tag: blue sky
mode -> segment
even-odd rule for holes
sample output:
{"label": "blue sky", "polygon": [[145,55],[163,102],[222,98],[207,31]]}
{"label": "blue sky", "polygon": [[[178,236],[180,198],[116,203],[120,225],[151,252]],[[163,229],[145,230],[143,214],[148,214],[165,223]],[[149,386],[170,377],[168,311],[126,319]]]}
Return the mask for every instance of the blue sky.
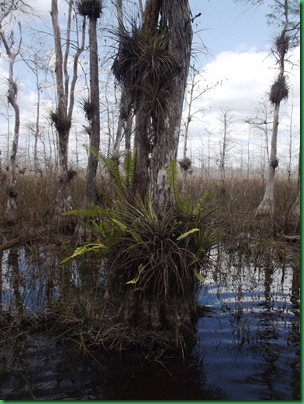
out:
{"label": "blue sky", "polygon": [[195,21],[194,29],[203,30],[200,35],[206,45],[214,55],[224,51],[238,51],[243,50],[249,47],[254,47],[258,50],[263,50],[269,46],[271,27],[267,26],[266,15],[269,11],[269,1],[265,1],[264,5],[257,7],[250,7],[241,3],[235,4],[233,0],[190,0],[190,6],[193,14],[203,13]]}
{"label": "blue sky", "polygon": [[[214,144],[219,143],[221,139],[222,124],[220,116],[223,110],[229,111],[233,125],[231,161],[245,148],[248,141],[248,125],[243,124],[246,118],[254,115],[258,102],[265,98],[277,73],[275,62],[271,54],[272,39],[277,32],[275,28],[267,24],[267,14],[270,10],[271,0],[265,0],[262,6],[251,7],[240,2],[236,4],[233,0],[190,0],[190,5],[193,15],[203,14],[195,20],[194,30],[199,32],[200,39],[210,51],[210,54],[202,55],[199,60],[202,77],[207,83],[222,81],[222,85],[202,96],[196,106],[198,111],[192,122],[190,130],[190,142],[192,149],[192,158],[195,158],[195,152],[200,146],[206,144],[206,133],[212,134]],[[287,65],[291,94],[287,103],[282,103],[279,133],[278,150],[282,165],[286,160],[286,150],[288,139],[288,129],[290,120],[291,102],[293,102],[293,120],[297,123],[294,127],[294,156],[298,153],[299,141],[300,101],[299,68],[292,68]],[[253,131],[251,135],[252,153],[259,154],[260,134]],[[299,49],[296,49],[292,61],[299,62]]]}

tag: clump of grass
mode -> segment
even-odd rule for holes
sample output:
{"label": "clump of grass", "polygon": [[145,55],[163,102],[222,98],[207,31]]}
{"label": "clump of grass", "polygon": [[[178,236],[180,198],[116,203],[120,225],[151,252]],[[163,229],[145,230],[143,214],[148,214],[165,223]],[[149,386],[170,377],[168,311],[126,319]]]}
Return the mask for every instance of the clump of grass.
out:
{"label": "clump of grass", "polygon": [[264,195],[265,185],[260,179],[256,178],[249,179],[227,178],[223,185],[216,179],[201,177],[186,178],[187,183],[186,187],[191,193],[193,200],[198,200],[200,193],[209,189],[211,196],[206,207],[212,206],[214,210],[213,215],[213,219],[223,230],[222,242],[230,249],[252,252],[257,247],[257,243],[261,243],[263,249],[267,245],[280,240],[285,232],[287,219],[292,203],[296,200],[297,194],[297,184],[295,180],[289,181],[279,178],[277,179],[275,189],[275,210],[273,218],[264,217],[260,218],[255,216],[256,209]]}

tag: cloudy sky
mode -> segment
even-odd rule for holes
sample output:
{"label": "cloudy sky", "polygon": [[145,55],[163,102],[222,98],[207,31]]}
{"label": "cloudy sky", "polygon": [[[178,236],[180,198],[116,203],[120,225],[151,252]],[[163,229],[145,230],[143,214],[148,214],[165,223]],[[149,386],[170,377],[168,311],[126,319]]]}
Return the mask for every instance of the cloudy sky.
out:
{"label": "cloudy sky", "polygon": [[[227,112],[229,119],[229,153],[227,165],[237,166],[243,157],[248,154],[248,148],[253,160],[258,160],[262,154],[263,137],[261,132],[251,127],[243,121],[255,115],[258,103],[263,101],[277,73],[275,62],[271,53],[271,41],[276,32],[274,27],[268,26],[266,17],[271,0],[265,0],[264,5],[259,7],[249,7],[242,4],[235,4],[233,0],[189,0],[193,16],[200,14],[195,20],[193,26],[195,32],[193,46],[195,57],[193,61],[196,70],[194,94],[196,98],[193,103],[191,112],[192,118],[189,129],[188,155],[192,158],[195,165],[202,165],[210,157],[215,163],[220,151],[223,131],[223,113]],[[300,98],[299,69],[288,64],[288,82],[290,86],[290,96],[288,102],[283,103],[279,128],[278,151],[282,169],[287,164],[288,158],[286,151],[289,146],[290,118],[292,106],[292,130],[293,134],[292,151],[295,163],[297,158],[299,143]],[[21,86],[19,102],[23,120],[34,119],[36,94],[33,88],[34,79],[29,70],[20,64],[16,67]],[[42,17],[39,23],[31,20],[30,24],[49,31],[51,26],[50,15],[50,0],[29,0],[36,10]],[[0,145],[3,151],[6,145],[7,133],[7,120],[0,116]],[[104,27],[108,25],[112,7],[110,0],[105,0],[105,12],[102,23]],[[7,66],[1,55],[0,62],[1,87],[4,88]],[[299,49],[295,49],[291,59],[296,64],[299,60]],[[70,156],[75,155],[75,146],[71,145]],[[64,2],[60,0],[59,12],[62,12]],[[182,152],[184,139],[182,137],[179,156]],[[1,103],[0,110],[5,116],[5,109]],[[185,103],[185,119],[188,111]],[[211,88],[208,92],[205,88]],[[268,102],[268,108],[272,110]]]}
{"label": "cloudy sky", "polygon": [[[198,156],[202,157],[207,154],[208,143],[212,142],[212,151],[215,158],[219,153],[223,130],[223,112],[227,112],[230,117],[230,136],[229,159],[231,165],[240,159],[241,154],[248,154],[248,136],[250,136],[249,143],[250,153],[253,159],[259,159],[261,155],[261,133],[243,122],[251,117],[255,116],[259,103],[266,99],[271,86],[277,75],[277,67],[271,52],[272,39],[277,32],[274,27],[268,25],[266,15],[270,10],[271,0],[266,0],[261,7],[249,7],[240,2],[236,5],[233,0],[190,0],[191,9],[194,15],[201,14],[195,21],[194,29],[199,32],[195,39],[196,47],[202,41],[210,53],[200,55],[197,65],[201,73],[202,82],[198,86],[198,94],[207,84],[221,83],[212,90],[205,93],[194,103],[194,113],[196,108],[198,112],[193,117],[190,127],[190,141],[189,152],[194,160]],[[300,79],[299,68],[290,64],[286,66],[288,73],[288,82],[290,86],[290,96],[288,102],[282,103],[282,107],[278,141],[278,153],[282,168],[288,160],[287,148],[290,140],[290,116],[292,108],[292,129],[293,133],[292,152],[296,162],[299,146],[300,100]],[[300,57],[300,51],[297,47],[290,58],[292,62],[298,64]],[[271,106],[268,101],[267,105],[271,112]]]}

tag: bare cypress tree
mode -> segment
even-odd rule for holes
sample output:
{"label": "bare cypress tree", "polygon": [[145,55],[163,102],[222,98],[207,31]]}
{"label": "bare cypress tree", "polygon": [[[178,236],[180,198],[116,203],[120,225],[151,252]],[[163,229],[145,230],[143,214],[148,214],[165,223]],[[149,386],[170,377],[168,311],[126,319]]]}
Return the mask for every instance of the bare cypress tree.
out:
{"label": "bare cypress tree", "polygon": [[9,186],[7,189],[7,199],[5,213],[5,219],[8,223],[15,224],[18,219],[18,211],[16,185],[17,180],[16,171],[16,164],[18,148],[20,125],[20,111],[18,101],[18,86],[14,71],[15,64],[20,52],[22,41],[21,23],[17,22],[19,33],[19,39],[16,46],[16,32],[14,32],[13,25],[15,20],[14,13],[16,12],[29,13],[32,9],[22,1],[18,0],[6,1],[6,0],[1,3],[0,20],[0,37],[3,44],[9,65],[9,69],[7,82],[8,86],[7,98],[8,102],[12,107],[14,111],[15,120],[14,125],[14,134],[10,158],[10,177]]}
{"label": "bare cypress tree", "polygon": [[[300,19],[300,5],[298,0],[273,0],[272,6],[272,12],[267,15],[269,24],[270,25],[279,27],[280,31],[274,39],[272,51],[278,66],[278,74],[276,79],[272,85],[269,95],[269,99],[274,108],[273,115],[273,121],[270,154],[270,159],[266,181],[266,186],[263,198],[256,211],[257,215],[262,215],[273,216],[275,203],[274,189],[275,185],[275,171],[278,166],[277,149],[277,141],[279,125],[279,118],[280,108],[282,101],[288,98],[289,91],[286,73],[286,62],[288,62],[288,51],[294,47],[299,45]],[[242,1],[248,4],[257,5],[263,4],[265,0],[235,0]]]}
{"label": "bare cypress tree", "polygon": [[22,53],[22,59],[32,72],[35,78],[36,91],[37,95],[36,109],[36,113],[35,122],[30,122],[26,125],[28,129],[34,137],[34,151],[33,155],[35,180],[37,182],[41,170],[38,155],[38,142],[42,132],[41,127],[41,102],[42,104],[41,96],[42,90],[47,87],[45,78],[49,71],[46,61],[42,55],[44,51],[44,45],[40,41],[38,47],[32,43],[31,46],[27,46],[25,50]]}
{"label": "bare cypress tree", "polygon": [[[89,42],[90,64],[90,98],[84,101],[83,105],[86,116],[89,121],[89,152],[86,176],[85,185],[85,190],[83,204],[85,210],[96,203],[97,195],[96,176],[98,164],[98,160],[96,156],[96,152],[99,152],[100,142],[100,111],[99,88],[98,52],[97,33],[97,20],[100,18],[102,10],[102,0],[81,0],[77,2],[78,11],[81,15],[89,18]],[[78,242],[82,240],[87,233],[87,230],[80,224],[78,224],[75,231]]]}
{"label": "bare cypress tree", "polygon": [[89,18],[89,42],[90,64],[90,98],[85,105],[86,111],[85,111],[90,123],[90,132],[89,155],[87,169],[84,202],[84,208],[88,208],[92,204],[96,203],[97,190],[96,189],[96,175],[98,163],[98,159],[96,157],[96,151],[99,151],[100,141],[100,112],[99,89],[98,51],[97,36],[97,20],[100,18],[102,10],[102,0],[81,0],[77,2],[78,11],[81,15]]}
{"label": "bare cypress tree", "polygon": [[69,137],[72,121],[72,117],[74,105],[74,96],[78,70],[78,61],[80,56],[84,49],[85,41],[85,19],[83,19],[81,44],[77,44],[77,48],[73,58],[73,75],[71,84],[68,69],[68,61],[70,56],[71,46],[71,26],[73,6],[74,2],[70,1],[68,7],[68,11],[67,32],[66,36],[65,47],[62,43],[62,37],[59,24],[58,7],[57,0],[52,0],[51,7],[51,14],[54,37],[55,53],[55,70],[56,82],[57,100],[56,111],[51,113],[51,119],[55,126],[58,134],[59,156],[59,171],[58,192],[55,209],[54,223],[58,228],[65,229],[71,229],[74,225],[72,217],[62,216],[62,213],[72,209],[71,191],[70,188],[71,177],[68,167],[68,151]]}
{"label": "bare cypress tree", "polygon": [[269,98],[274,107],[273,118],[273,123],[270,154],[270,162],[268,170],[268,174],[265,192],[262,200],[257,210],[257,214],[264,214],[272,216],[274,212],[274,207],[275,199],[274,195],[275,171],[278,165],[277,150],[277,142],[279,122],[279,115],[281,102],[288,97],[289,90],[286,75],[285,66],[288,50],[298,43],[297,39],[299,27],[297,23],[290,23],[290,14],[296,12],[296,6],[294,1],[285,0],[282,2],[275,0],[273,18],[278,15],[283,17],[283,26],[279,35],[276,36],[274,42],[273,54],[279,67],[279,72],[277,77],[271,88]]}

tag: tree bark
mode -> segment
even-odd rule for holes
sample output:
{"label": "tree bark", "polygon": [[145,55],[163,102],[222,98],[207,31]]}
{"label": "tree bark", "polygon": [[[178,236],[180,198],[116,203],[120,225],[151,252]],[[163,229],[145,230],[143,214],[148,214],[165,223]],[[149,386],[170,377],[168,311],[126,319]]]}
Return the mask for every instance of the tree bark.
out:
{"label": "tree bark", "polygon": [[52,0],[51,7],[51,14],[54,37],[55,55],[55,72],[56,80],[57,102],[56,111],[50,115],[56,128],[58,135],[59,174],[58,185],[58,193],[55,206],[54,223],[59,229],[71,231],[75,225],[75,219],[61,214],[72,209],[71,186],[71,178],[68,171],[68,153],[69,135],[71,126],[74,103],[74,95],[77,78],[78,63],[79,57],[84,49],[84,44],[85,20],[82,27],[82,43],[77,49],[74,57],[73,76],[71,86],[69,83],[69,76],[67,66],[70,53],[70,43],[71,19],[73,0],[69,5],[65,53],[63,56],[62,45],[58,16],[58,7],[57,0]]}
{"label": "tree bark", "polygon": [[148,0],[143,15],[142,30],[147,34],[151,34],[159,28],[164,29],[168,38],[168,45],[167,52],[174,60],[177,67],[176,74],[171,78],[170,94],[161,112],[152,111],[150,116],[145,113],[146,98],[144,94],[136,106],[136,120],[135,143],[137,150],[137,168],[136,172],[137,182],[141,184],[141,193],[148,188],[153,202],[156,208],[172,203],[171,190],[167,178],[167,169],[171,161],[176,159],[180,133],[180,127],[184,97],[190,61],[192,38],[191,15],[188,0],[171,1],[167,0]]}
{"label": "tree bark", "polygon": [[[97,21],[101,14],[92,12],[93,13],[83,14],[89,18],[89,45],[90,77],[90,113],[88,117],[90,122],[90,137],[88,163],[87,168],[85,184],[85,190],[83,204],[83,209],[87,209],[92,205],[96,204],[98,195],[97,191],[96,178],[98,163],[98,159],[97,155],[99,151],[100,143],[100,110],[99,87],[98,53],[97,32]],[[79,223],[75,230],[75,234],[79,244],[89,233],[86,228]],[[96,0],[92,5],[100,6],[100,13],[101,11],[101,5],[100,0]],[[80,2],[78,7],[83,4]]]}
{"label": "tree bark", "polygon": [[20,111],[17,99],[18,88],[14,76],[14,66],[21,47],[22,40],[21,29],[21,25],[19,22],[20,36],[19,44],[16,50],[13,50],[14,40],[12,31],[11,44],[7,39],[3,31],[0,29],[0,36],[5,48],[9,61],[8,91],[7,96],[8,102],[13,107],[15,116],[14,131],[14,135],[10,158],[10,184],[7,190],[7,199],[4,217],[6,222],[10,224],[16,224],[18,220],[19,216],[17,201],[16,182],[17,184],[16,167],[16,163],[18,148],[20,125]]}
{"label": "tree bark", "polygon": [[90,149],[91,150],[89,154],[86,178],[85,194],[84,203],[84,209],[96,203],[97,192],[96,185],[96,177],[98,162],[96,155],[96,151],[99,151],[100,143],[100,113],[99,90],[98,52],[97,39],[97,18],[89,17],[89,33],[90,55],[90,80],[91,102],[93,112],[91,122]]}
{"label": "tree bark", "polygon": [[271,143],[270,158],[266,186],[263,198],[257,210],[257,214],[273,215],[274,211],[274,197],[275,175],[275,171],[278,164],[277,157],[277,140],[279,121],[279,117],[280,103],[276,103],[274,107],[273,123]]}
{"label": "tree bark", "polygon": [[[277,2],[277,5],[280,9],[284,20],[284,24],[280,35],[275,38],[275,49],[273,53],[279,66],[279,73],[276,81],[272,86],[270,94],[270,101],[274,104],[274,109],[272,133],[271,143],[270,160],[265,192],[262,200],[256,211],[256,214],[266,215],[272,217],[274,213],[275,198],[274,194],[275,176],[275,171],[278,165],[277,152],[277,143],[279,120],[280,102],[288,97],[288,89],[285,83],[285,62],[286,54],[292,42],[292,37],[291,33],[292,29],[289,28],[289,0],[284,0],[284,2]],[[279,91],[274,92],[275,86],[279,87]],[[283,88],[279,86],[280,82],[284,84]]]}

